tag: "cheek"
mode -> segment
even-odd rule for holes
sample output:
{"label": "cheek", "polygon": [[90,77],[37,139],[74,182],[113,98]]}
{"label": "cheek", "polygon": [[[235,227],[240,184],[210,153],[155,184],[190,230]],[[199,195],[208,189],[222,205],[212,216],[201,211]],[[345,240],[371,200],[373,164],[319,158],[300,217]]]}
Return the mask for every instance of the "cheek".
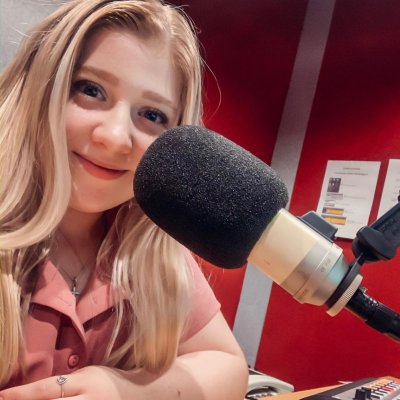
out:
{"label": "cheek", "polygon": [[67,143],[70,148],[82,141],[89,136],[93,125],[88,117],[88,113],[81,110],[73,104],[69,104],[67,107],[66,118],[66,133]]}
{"label": "cheek", "polygon": [[158,136],[154,136],[148,135],[145,133],[138,131],[134,134],[133,144],[132,159],[133,163],[133,167],[135,170],[144,154],[147,150],[150,145],[156,140]]}
{"label": "cheek", "polygon": [[68,147],[71,147],[75,140],[78,136],[78,132],[80,129],[79,119],[79,115],[80,114],[75,111],[73,106],[69,105],[67,108],[66,119],[66,136]]}

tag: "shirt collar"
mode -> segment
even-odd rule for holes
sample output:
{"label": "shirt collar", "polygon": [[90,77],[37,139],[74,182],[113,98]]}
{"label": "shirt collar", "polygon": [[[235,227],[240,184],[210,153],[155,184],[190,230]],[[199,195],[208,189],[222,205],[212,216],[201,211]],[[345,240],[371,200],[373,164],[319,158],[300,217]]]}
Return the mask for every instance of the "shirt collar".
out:
{"label": "shirt collar", "polygon": [[105,311],[114,306],[115,304],[112,294],[111,284],[109,280],[101,279],[94,270],[83,293],[78,299],[72,294],[69,286],[59,271],[51,261],[47,259],[40,268],[39,276],[31,301],[33,303],[40,304],[44,306],[49,307],[71,318],[75,325],[81,326],[86,322]]}

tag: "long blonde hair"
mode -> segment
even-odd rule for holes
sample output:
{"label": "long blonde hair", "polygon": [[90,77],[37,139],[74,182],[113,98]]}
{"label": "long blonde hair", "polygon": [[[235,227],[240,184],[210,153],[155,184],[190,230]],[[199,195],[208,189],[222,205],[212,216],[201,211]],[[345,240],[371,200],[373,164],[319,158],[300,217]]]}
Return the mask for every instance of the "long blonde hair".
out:
{"label": "long blonde hair", "polygon": [[[194,26],[181,10],[156,0],[75,0],[65,4],[30,32],[13,61],[0,76],[0,331],[0,388],[21,368],[21,357],[23,350],[23,321],[28,311],[38,267],[48,255],[53,235],[68,206],[71,189],[71,176],[69,171],[65,130],[65,107],[69,96],[72,76],[85,42],[92,33],[103,27],[130,29],[143,37],[158,36],[165,38],[170,47],[172,61],[183,82],[181,97],[182,114],[180,124],[201,124],[202,104],[202,64]],[[168,367],[176,356],[178,343],[184,327],[189,289],[187,274],[187,256],[183,248],[146,218],[133,200],[122,206],[99,251],[99,261],[110,274],[117,299],[122,292],[128,301],[118,300],[116,325],[111,342],[106,353],[105,364],[126,369],[140,367],[155,371]],[[122,347],[116,348],[115,343],[127,319],[135,329],[128,329],[128,337]]]}

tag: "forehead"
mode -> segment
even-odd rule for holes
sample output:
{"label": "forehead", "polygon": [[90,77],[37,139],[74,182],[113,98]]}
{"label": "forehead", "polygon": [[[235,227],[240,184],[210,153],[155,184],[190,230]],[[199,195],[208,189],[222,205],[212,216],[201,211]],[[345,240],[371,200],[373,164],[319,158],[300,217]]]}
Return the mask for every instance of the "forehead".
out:
{"label": "forehead", "polygon": [[167,42],[166,38],[161,35],[146,37],[142,36],[137,32],[132,30],[120,28],[102,28],[96,30],[89,35],[85,41],[82,48],[78,64],[82,64],[89,60],[107,61],[111,63],[116,59],[124,52],[126,56],[127,61],[131,62],[133,67],[136,62],[148,61],[152,60],[166,64],[171,64],[171,54],[170,47]]}
{"label": "forehead", "polygon": [[138,33],[125,29],[101,29],[90,35],[83,48],[78,65],[78,69],[83,66],[100,68],[114,75],[121,81],[136,88],[158,92],[164,96],[179,98],[180,86],[180,79],[178,71],[174,66],[168,41],[163,36],[141,37]]}

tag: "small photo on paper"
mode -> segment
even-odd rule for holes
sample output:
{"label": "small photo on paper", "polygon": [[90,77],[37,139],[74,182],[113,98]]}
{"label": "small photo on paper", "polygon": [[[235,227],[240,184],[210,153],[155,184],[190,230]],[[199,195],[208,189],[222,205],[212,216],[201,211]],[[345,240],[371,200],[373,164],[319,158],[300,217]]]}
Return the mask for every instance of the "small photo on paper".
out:
{"label": "small photo on paper", "polygon": [[330,193],[338,193],[340,189],[341,179],[342,178],[338,178],[330,177],[328,183],[327,192]]}

